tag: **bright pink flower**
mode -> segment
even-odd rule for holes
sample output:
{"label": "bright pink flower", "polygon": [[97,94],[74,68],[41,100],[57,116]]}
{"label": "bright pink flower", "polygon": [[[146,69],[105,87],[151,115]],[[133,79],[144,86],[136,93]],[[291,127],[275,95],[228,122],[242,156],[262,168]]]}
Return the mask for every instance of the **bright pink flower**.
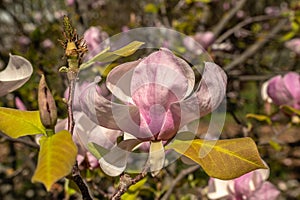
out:
{"label": "bright pink flower", "polygon": [[269,170],[259,169],[246,174],[238,178],[232,180],[226,181],[220,180],[215,178],[211,178],[208,185],[209,189],[208,196],[209,199],[218,199],[225,198],[229,200],[264,200],[268,199],[269,200],[273,200],[277,199],[277,198],[280,193],[272,183],[266,181],[269,175]]}
{"label": "bright pink flower", "polygon": [[293,107],[297,109],[300,109],[300,75],[294,72],[290,72],[283,76],[279,75],[274,77],[268,81],[268,86],[267,91],[268,95],[276,105],[288,105]]}
{"label": "bright pink flower", "polygon": [[183,60],[175,55],[168,49],[163,48],[142,59],[122,64],[111,70],[106,79],[106,85],[113,95],[110,99],[97,92],[97,81],[84,91],[82,92],[80,100],[82,109],[87,116],[95,123],[101,126],[111,129],[120,130],[130,134],[138,139],[130,139],[122,141],[114,148],[99,160],[101,168],[110,176],[117,176],[125,170],[128,156],[133,149],[142,142],[150,142],[149,153],[150,170],[154,176],[161,170],[164,165],[165,156],[164,145],[174,137],[181,127],[211,112],[218,107],[224,98],[226,89],[227,78],[224,72],[220,67],[213,63],[207,62],[204,63],[205,67],[200,84],[195,84],[195,77],[194,72],[190,66]]}
{"label": "bright pink flower", "polygon": [[195,78],[193,70],[186,62],[175,55],[167,49],[162,49],[156,52],[143,59],[122,64],[112,70],[107,77],[106,84],[108,88],[116,98],[112,101],[107,99],[100,94],[96,92],[91,88],[83,93],[81,101],[83,111],[96,123],[106,128],[126,131],[142,141],[167,141],[174,137],[178,130],[184,125],[209,113],[219,106],[224,97],[226,89],[226,76],[224,72],[220,67],[213,63],[206,62],[202,80],[195,92],[193,92],[195,84]]}

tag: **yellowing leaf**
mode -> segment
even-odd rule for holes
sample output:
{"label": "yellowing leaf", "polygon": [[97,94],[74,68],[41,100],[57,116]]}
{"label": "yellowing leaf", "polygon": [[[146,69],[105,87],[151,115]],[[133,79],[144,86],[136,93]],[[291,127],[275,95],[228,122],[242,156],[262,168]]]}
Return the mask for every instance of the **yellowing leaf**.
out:
{"label": "yellowing leaf", "polygon": [[290,115],[296,114],[296,115],[300,116],[300,110],[299,110],[287,105],[283,105],[279,107],[281,108],[280,109],[284,112]]}
{"label": "yellowing leaf", "polygon": [[262,161],[260,157],[256,146],[254,142],[251,138],[241,138],[237,139],[232,139],[212,141],[197,139],[190,141],[175,140],[175,141],[166,147],[166,149],[173,149],[177,152],[184,155],[199,164],[209,176],[225,180],[233,179],[256,169],[262,169],[267,168]]}
{"label": "yellowing leaf", "polygon": [[88,61],[82,64],[80,67],[81,70],[86,68],[90,66],[96,62],[112,62],[116,60],[121,57],[126,57],[131,55],[135,53],[144,43],[145,42],[133,41],[127,45],[115,51],[109,51],[108,52],[109,48],[107,48],[92,58]]}
{"label": "yellowing leaf", "polygon": [[252,118],[257,120],[260,121],[264,122],[264,121],[268,123],[270,126],[272,123],[272,122],[270,118],[271,117],[269,117],[265,115],[253,114],[249,113],[251,114],[247,114],[246,117],[248,118]]}
{"label": "yellowing leaf", "polygon": [[0,130],[4,133],[10,137],[15,138],[22,137],[20,136],[30,135],[41,134],[46,132],[45,128],[42,124],[40,120],[40,118],[39,111],[23,111],[15,109],[0,107]]}
{"label": "yellowing leaf", "polygon": [[76,157],[77,153],[77,148],[72,139],[71,135],[68,131],[64,130],[49,137],[43,136],[40,140],[40,150],[39,154],[37,167],[33,177],[32,178],[32,182],[40,182],[44,184],[48,191],[50,190],[52,185],[58,180],[62,178],[70,173],[75,162]]}

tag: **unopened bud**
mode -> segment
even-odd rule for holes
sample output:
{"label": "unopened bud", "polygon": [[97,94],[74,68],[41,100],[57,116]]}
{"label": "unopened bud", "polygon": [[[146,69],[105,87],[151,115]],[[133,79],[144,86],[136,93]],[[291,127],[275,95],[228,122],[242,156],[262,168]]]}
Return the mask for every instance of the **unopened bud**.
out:
{"label": "unopened bud", "polygon": [[44,126],[49,129],[53,129],[56,124],[57,120],[57,110],[54,99],[46,83],[44,75],[43,74],[40,80],[38,94],[38,100],[40,115],[41,121]]}

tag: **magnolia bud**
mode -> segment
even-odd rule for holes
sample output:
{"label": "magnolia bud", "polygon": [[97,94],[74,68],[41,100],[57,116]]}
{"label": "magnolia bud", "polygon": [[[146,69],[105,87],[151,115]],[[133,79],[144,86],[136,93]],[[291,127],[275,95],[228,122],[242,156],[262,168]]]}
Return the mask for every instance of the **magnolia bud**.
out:
{"label": "magnolia bud", "polygon": [[54,99],[46,83],[44,75],[43,74],[40,80],[38,94],[38,100],[40,115],[41,121],[42,123],[46,128],[53,129],[56,124],[57,120],[57,110]]}

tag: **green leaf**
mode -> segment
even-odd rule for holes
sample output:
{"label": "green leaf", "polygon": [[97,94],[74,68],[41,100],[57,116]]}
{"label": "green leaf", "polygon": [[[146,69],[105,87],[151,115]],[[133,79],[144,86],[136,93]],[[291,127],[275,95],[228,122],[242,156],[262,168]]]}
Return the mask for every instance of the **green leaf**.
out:
{"label": "green leaf", "polygon": [[158,13],[159,9],[157,5],[156,7],[156,5],[152,3],[149,3],[144,6],[144,11],[147,13],[154,13],[152,14]]}
{"label": "green leaf", "polygon": [[44,184],[48,191],[50,190],[52,185],[58,180],[64,177],[70,173],[75,162],[76,157],[77,153],[77,148],[74,142],[73,142],[71,134],[67,131],[63,130],[49,137],[43,136],[40,140],[40,150],[39,154],[37,167],[34,174],[32,178],[32,182],[40,182]]}
{"label": "green leaf", "polygon": [[15,109],[0,107],[0,130],[4,133],[10,137],[15,138],[16,138],[27,135],[43,134],[47,133],[45,128],[42,124],[40,118],[39,111],[23,111]]}
{"label": "green leaf", "polygon": [[94,155],[98,160],[103,157],[103,156],[109,152],[109,150],[95,143],[91,142],[87,144],[88,151]]}
{"label": "green leaf", "polygon": [[296,114],[296,115],[300,116],[300,110],[299,110],[287,105],[283,105],[279,107],[281,108],[280,109],[284,112],[290,115]]}
{"label": "green leaf", "polygon": [[256,114],[249,113],[251,114],[247,114],[246,117],[248,118],[252,118],[262,122],[265,122],[270,125],[272,124],[272,122],[269,116]]}
{"label": "green leaf", "polygon": [[144,185],[147,181],[147,177],[144,178],[135,184],[130,186],[126,193],[121,196],[121,200],[136,200],[140,191],[140,190]]}
{"label": "green leaf", "polygon": [[145,42],[133,41],[127,45],[117,50],[112,52],[107,50],[109,50],[109,48],[107,48],[95,56],[87,62],[83,63],[80,67],[81,70],[86,68],[90,66],[96,62],[111,62],[116,60],[121,57],[126,57],[131,55],[135,53],[144,43]]}
{"label": "green leaf", "polygon": [[165,147],[167,149],[173,149],[177,152],[191,159],[200,165],[209,176],[224,180],[228,180],[236,178],[240,176],[256,169],[262,169],[267,168],[262,161],[260,157],[255,142],[250,138],[239,138],[237,139],[218,140],[214,141],[212,140],[208,141],[208,140],[197,139],[189,141],[177,140]]}
{"label": "green leaf", "polygon": [[277,142],[273,140],[270,140],[269,143],[271,147],[277,151],[281,151],[282,150],[282,146]]}

